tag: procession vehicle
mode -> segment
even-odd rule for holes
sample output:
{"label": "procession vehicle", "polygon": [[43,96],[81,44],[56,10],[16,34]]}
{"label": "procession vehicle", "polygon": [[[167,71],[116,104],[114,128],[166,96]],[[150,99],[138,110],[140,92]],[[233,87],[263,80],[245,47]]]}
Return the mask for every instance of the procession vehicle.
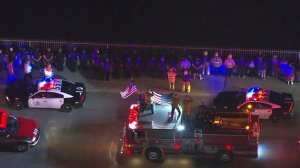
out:
{"label": "procession vehicle", "polygon": [[74,108],[82,107],[85,101],[86,97],[86,91],[85,87],[83,83],[73,82],[67,80],[61,79],[45,78],[40,79],[32,81],[33,82],[15,81],[8,86],[5,91],[6,99],[7,104],[14,109],[20,110],[24,108],[43,108],[58,109],[65,112],[70,112]]}
{"label": "procession vehicle", "polygon": [[4,150],[13,149],[18,152],[25,152],[29,147],[33,147],[34,146],[38,143],[40,137],[40,133],[37,122],[36,121],[31,119],[18,117],[10,116],[9,116],[7,112],[3,110],[0,110],[0,149]]}
{"label": "procession vehicle", "polygon": [[227,91],[219,93],[213,102],[213,106],[215,107],[216,111],[241,111],[247,108],[252,108],[252,115],[259,115],[260,119],[268,119],[277,120],[281,118],[289,118],[293,116],[294,100],[292,94],[281,92],[277,92],[256,87],[251,88],[239,91]]}
{"label": "procession vehicle", "polygon": [[167,121],[170,116],[171,105],[155,105],[155,115],[148,115],[143,113],[139,113],[139,104],[133,104],[130,108],[128,122],[124,127],[120,137],[120,143],[118,148],[117,161],[121,163],[127,160],[132,156],[137,155],[145,156],[149,161],[162,162],[167,156],[206,157],[215,158],[222,162],[228,162],[232,161],[234,157],[243,156],[257,158],[258,156],[258,144],[260,132],[260,128],[259,117],[256,115],[250,115],[249,112],[239,113],[219,113],[214,116],[212,120],[206,118],[204,114],[199,113],[193,118],[191,117],[186,120],[182,120],[182,117],[178,115],[177,110],[174,119],[170,122]]}

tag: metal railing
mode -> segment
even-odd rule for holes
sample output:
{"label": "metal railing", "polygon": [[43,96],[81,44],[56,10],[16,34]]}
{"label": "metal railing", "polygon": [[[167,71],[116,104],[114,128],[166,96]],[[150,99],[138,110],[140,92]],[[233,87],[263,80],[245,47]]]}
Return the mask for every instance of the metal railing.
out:
{"label": "metal railing", "polygon": [[300,50],[292,50],[270,49],[257,49],[235,48],[220,48],[212,46],[187,46],[179,45],[157,44],[136,44],[124,43],[96,42],[76,41],[54,40],[42,40],[20,39],[10,39],[0,38],[0,44],[8,49],[10,46],[23,47],[33,47],[31,48],[40,47],[45,48],[49,47],[54,48],[58,48],[62,47],[67,48],[77,47],[87,49],[93,49],[97,48],[102,49],[112,49],[132,50],[136,50],[140,51],[144,53],[153,54],[153,53],[158,56],[164,51],[167,55],[173,55],[182,56],[186,54],[190,54],[196,56],[200,55],[206,49],[212,56],[212,53],[217,51],[223,57],[230,53],[231,53],[235,56],[240,56],[242,55],[246,57],[257,56],[261,54],[269,56],[273,55],[277,55],[281,59],[285,59],[294,60],[300,58]]}

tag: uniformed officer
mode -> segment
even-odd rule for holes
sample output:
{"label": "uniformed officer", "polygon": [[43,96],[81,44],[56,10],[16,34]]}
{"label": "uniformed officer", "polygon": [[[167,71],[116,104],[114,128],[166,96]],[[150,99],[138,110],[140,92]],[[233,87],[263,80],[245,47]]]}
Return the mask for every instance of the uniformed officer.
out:
{"label": "uniformed officer", "polygon": [[1,48],[0,51],[0,73],[3,69],[5,64],[4,65],[5,61],[5,56]]}
{"label": "uniformed officer", "polygon": [[79,56],[80,66],[81,69],[86,70],[88,69],[87,62],[88,64],[88,56],[85,49],[84,48]]}
{"label": "uniformed officer", "polygon": [[33,65],[34,69],[40,69],[42,66],[42,55],[39,48],[36,48],[35,52],[34,53],[33,52],[31,56],[33,61]]}
{"label": "uniformed officer", "polygon": [[31,74],[32,70],[32,66],[30,64],[30,60],[23,60],[25,61],[24,64],[24,81],[27,82],[30,80],[32,80],[32,72]]}
{"label": "uniformed officer", "polygon": [[50,47],[48,47],[46,52],[43,56],[44,61],[44,65],[51,64],[52,64],[54,57],[54,55]]}
{"label": "uniformed officer", "polygon": [[78,55],[76,47],[73,47],[71,54],[70,52],[67,60],[67,66],[71,72],[75,72],[76,70],[78,59]]}
{"label": "uniformed officer", "polygon": [[55,59],[55,64],[58,71],[63,71],[66,57],[65,54],[64,52],[63,54],[63,50],[64,49],[60,48],[59,47],[58,52],[55,56],[54,61]]}

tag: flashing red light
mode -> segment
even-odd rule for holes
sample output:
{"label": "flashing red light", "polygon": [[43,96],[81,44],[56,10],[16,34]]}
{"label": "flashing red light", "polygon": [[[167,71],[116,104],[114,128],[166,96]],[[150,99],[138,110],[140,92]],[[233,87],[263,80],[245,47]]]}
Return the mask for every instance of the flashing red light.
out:
{"label": "flashing red light", "polygon": [[6,111],[2,110],[0,110],[0,128],[6,128],[8,115]]}
{"label": "flashing red light", "polygon": [[79,98],[81,99],[78,101],[83,102],[84,102],[84,97],[83,96]]}
{"label": "flashing red light", "polygon": [[133,129],[136,129],[138,126],[138,106],[136,105],[131,105],[128,119],[129,127],[129,128]]}
{"label": "flashing red light", "polygon": [[232,145],[227,145],[224,147],[228,150],[231,150],[232,149]]}
{"label": "flashing red light", "polygon": [[181,143],[177,142],[174,144],[174,149],[176,150],[180,150],[181,148]]}

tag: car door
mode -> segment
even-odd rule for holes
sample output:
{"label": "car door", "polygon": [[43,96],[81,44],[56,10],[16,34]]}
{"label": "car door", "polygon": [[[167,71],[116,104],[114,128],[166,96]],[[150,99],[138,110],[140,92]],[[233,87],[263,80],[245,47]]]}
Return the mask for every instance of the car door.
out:
{"label": "car door", "polygon": [[259,115],[259,118],[262,119],[269,119],[272,113],[272,106],[266,103],[260,103],[258,102],[254,104],[254,111],[251,113],[254,115]]}
{"label": "car door", "polygon": [[62,94],[54,92],[48,92],[49,94],[49,96],[47,100],[47,105],[46,103],[47,108],[60,109],[64,102],[64,96]]}
{"label": "car door", "polygon": [[31,96],[28,101],[28,104],[30,108],[47,108],[47,100],[49,96],[49,93],[47,92],[41,91],[43,92],[38,92]]}

